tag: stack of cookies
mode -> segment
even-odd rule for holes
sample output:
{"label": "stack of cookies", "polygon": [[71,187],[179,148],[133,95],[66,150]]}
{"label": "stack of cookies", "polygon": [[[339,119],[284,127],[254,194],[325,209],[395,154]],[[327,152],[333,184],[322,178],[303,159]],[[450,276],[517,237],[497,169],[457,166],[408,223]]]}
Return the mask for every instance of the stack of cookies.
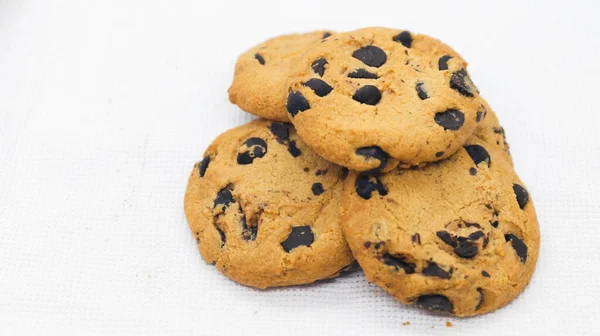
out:
{"label": "stack of cookies", "polygon": [[357,260],[367,278],[401,302],[462,317],[483,314],[508,304],[524,290],[536,266],[540,241],[538,224],[531,196],[515,172],[502,126],[469,77],[466,61],[446,44],[425,35],[385,28],[365,28],[343,34],[323,31],[273,38],[239,56],[228,98],[242,109],[261,118],[221,134],[208,148],[202,160],[194,166],[185,195],[185,212],[203,258],[235,282],[258,288],[304,284],[335,277]]}

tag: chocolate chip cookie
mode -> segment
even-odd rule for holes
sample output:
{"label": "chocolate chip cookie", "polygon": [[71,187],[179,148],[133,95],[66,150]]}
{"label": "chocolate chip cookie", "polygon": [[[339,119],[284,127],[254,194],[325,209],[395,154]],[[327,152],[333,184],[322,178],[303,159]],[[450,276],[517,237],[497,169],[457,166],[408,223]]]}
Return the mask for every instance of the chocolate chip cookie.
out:
{"label": "chocolate chip cookie", "polygon": [[298,137],[292,124],[256,120],[240,127],[227,131],[216,139],[208,148],[203,159],[195,165],[189,180],[185,198],[185,212],[192,232],[196,238],[201,255],[207,263],[213,263],[225,275],[236,282],[258,288],[302,284],[336,276],[354,260],[342,234],[339,212],[339,202],[346,170],[323,159],[306,146]]}
{"label": "chocolate chip cookie", "polygon": [[487,313],[508,304],[525,289],[535,269],[540,243],[538,223],[530,194],[514,172],[502,149],[473,136],[451,157],[443,161],[430,164],[423,168],[397,169],[378,176],[356,173],[352,173],[345,182],[342,220],[345,236],[355,257],[363,269],[369,281],[374,282],[403,303],[412,303],[427,309],[445,312],[459,316],[469,316]]}
{"label": "chocolate chip cookie", "polygon": [[468,75],[466,61],[448,46],[437,40],[427,36],[388,28],[365,28],[350,32],[337,34],[320,43],[308,45],[305,53],[297,59],[295,68],[290,76],[286,107],[291,121],[296,126],[299,136],[320,155],[335,163],[354,170],[371,173],[390,170],[400,163],[413,165],[445,159],[457,151],[475,130],[482,102],[478,90]]}
{"label": "chocolate chip cookie", "polygon": [[[233,82],[228,92],[230,101],[249,113],[272,120],[281,121],[289,121],[286,111],[285,102],[287,91],[286,81],[295,59],[307,49],[311,44],[315,44],[330,38],[332,33],[328,31],[316,31],[310,33],[279,36],[252,48],[241,55],[236,63]],[[324,70],[325,64],[315,64],[315,71],[320,72]]]}

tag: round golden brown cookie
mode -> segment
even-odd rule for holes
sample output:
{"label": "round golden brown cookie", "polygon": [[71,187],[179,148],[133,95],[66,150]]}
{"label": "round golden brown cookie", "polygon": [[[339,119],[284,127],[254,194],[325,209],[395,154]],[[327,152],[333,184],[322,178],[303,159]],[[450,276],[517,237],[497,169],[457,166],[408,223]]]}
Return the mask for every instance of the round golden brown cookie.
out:
{"label": "round golden brown cookie", "polygon": [[[477,89],[470,79],[466,70],[467,64],[454,50],[436,39],[423,35],[415,35],[409,32],[385,28],[366,28],[350,32],[337,34],[320,43],[309,45],[307,52],[297,59],[297,64],[290,78],[290,87],[287,99],[287,111],[301,138],[318,153],[333,162],[357,171],[388,171],[399,163],[414,165],[441,160],[454,154],[475,130],[477,114],[482,103]],[[312,66],[316,63],[325,64],[323,71],[317,73]]]}
{"label": "round golden brown cookie", "polygon": [[287,91],[287,78],[296,58],[304,52],[310,44],[319,43],[332,35],[330,31],[317,31],[308,33],[279,36],[271,39],[245,52],[238,58],[235,68],[233,83],[228,91],[231,103],[236,104],[245,111],[271,120],[282,121],[289,121],[286,110],[285,103]]}
{"label": "round golden brown cookie", "polygon": [[514,172],[510,163],[504,159],[505,153],[473,136],[457,153],[446,160],[430,164],[423,168],[397,169],[376,177],[353,172],[345,182],[342,218],[345,236],[355,257],[363,269],[369,281],[375,283],[403,303],[414,303],[426,309],[441,311],[460,316],[469,316],[487,313],[508,304],[525,289],[535,269],[540,242],[538,224],[533,203],[525,187]]}
{"label": "round golden brown cookie", "polygon": [[209,146],[202,161],[195,165],[189,180],[185,198],[185,212],[191,229],[197,240],[200,252],[206,263],[214,263],[219,270],[234,281],[257,288],[302,284],[337,276],[353,259],[342,234],[339,213],[339,202],[343,183],[348,171],[321,158],[299,140],[292,124],[256,120],[221,135]]}

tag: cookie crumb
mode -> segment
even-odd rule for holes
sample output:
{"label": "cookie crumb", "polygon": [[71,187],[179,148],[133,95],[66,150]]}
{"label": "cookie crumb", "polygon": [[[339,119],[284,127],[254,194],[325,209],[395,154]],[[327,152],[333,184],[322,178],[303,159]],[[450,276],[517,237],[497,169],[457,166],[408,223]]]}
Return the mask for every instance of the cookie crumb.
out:
{"label": "cookie crumb", "polygon": [[449,321],[447,321],[446,324],[446,326],[450,328],[451,327],[453,327],[453,324]]}
{"label": "cookie crumb", "polygon": [[402,325],[405,326],[410,325],[410,321],[405,321],[407,322],[403,322]]}

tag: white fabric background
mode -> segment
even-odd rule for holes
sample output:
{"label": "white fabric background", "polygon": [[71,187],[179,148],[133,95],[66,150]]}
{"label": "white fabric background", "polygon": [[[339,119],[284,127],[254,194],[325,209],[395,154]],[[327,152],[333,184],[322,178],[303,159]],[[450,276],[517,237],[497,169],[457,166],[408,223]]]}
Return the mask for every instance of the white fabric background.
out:
{"label": "white fabric background", "polygon": [[[20,1],[0,0],[0,335],[30,334],[201,334],[214,335],[399,334],[597,334],[599,329],[600,187],[599,105],[600,4],[596,1],[512,1],[359,1],[355,2],[295,1]],[[272,35],[323,28],[346,30],[372,25],[406,28],[438,37],[456,48],[470,63],[471,75],[506,127],[517,170],[533,196],[541,224],[542,244],[537,271],[527,291],[508,307],[482,317],[461,319],[433,316],[398,303],[355,273],[326,284],[261,291],[234,284],[201,260],[183,214],[182,199],[189,172],[214,136],[252,118],[228,103],[227,92],[237,54]]]}

